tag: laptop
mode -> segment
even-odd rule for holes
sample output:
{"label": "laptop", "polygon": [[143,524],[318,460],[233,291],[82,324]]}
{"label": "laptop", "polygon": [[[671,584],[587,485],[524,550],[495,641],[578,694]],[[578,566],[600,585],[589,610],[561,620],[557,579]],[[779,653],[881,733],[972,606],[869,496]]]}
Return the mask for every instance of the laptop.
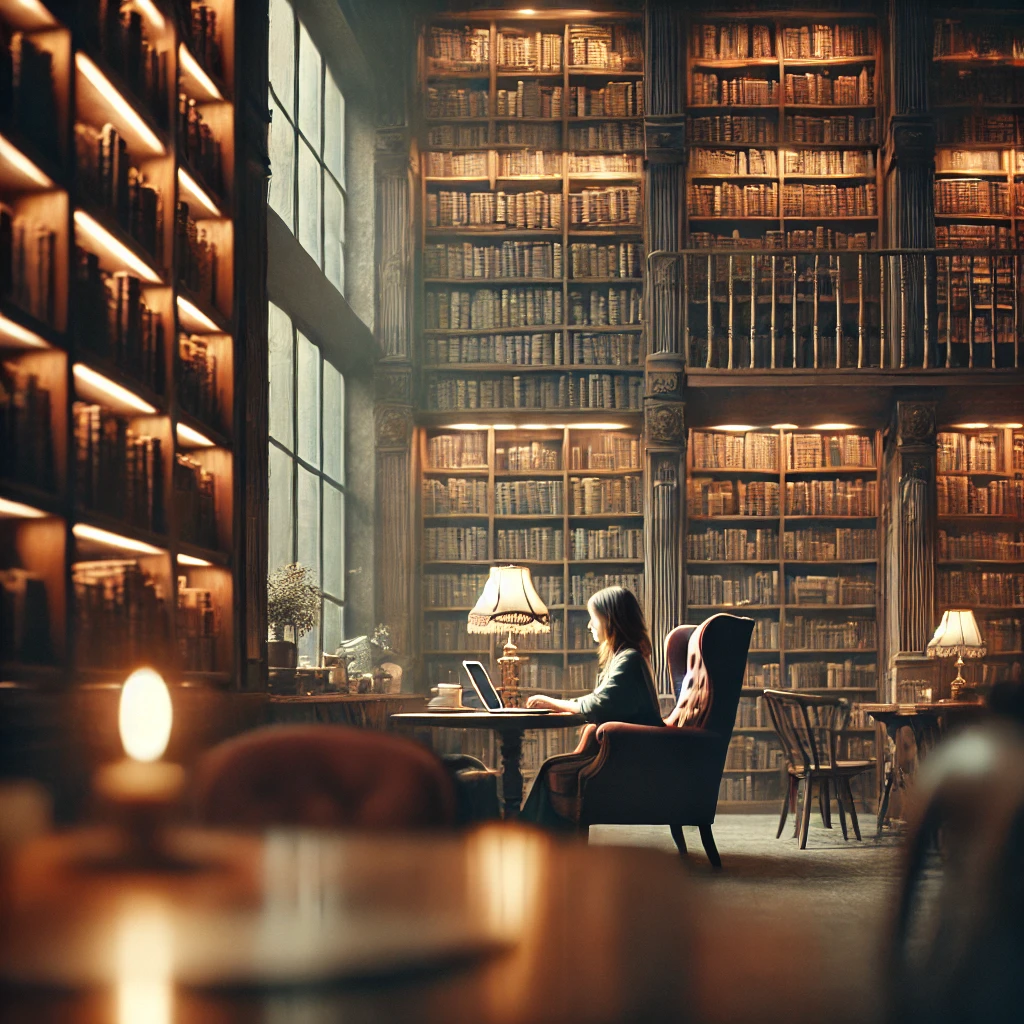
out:
{"label": "laptop", "polygon": [[551,713],[553,709],[545,708],[509,708],[504,706],[500,696],[492,684],[485,666],[480,661],[463,661],[463,665],[469,677],[473,687],[483,706],[485,711],[496,714]]}

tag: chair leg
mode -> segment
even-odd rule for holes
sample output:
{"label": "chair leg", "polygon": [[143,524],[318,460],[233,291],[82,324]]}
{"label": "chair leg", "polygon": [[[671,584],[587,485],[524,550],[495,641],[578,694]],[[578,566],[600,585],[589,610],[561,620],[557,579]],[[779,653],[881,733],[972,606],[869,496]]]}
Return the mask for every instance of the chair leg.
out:
{"label": "chair leg", "polygon": [[819,780],[818,795],[819,810],[822,820],[823,826],[827,829],[832,829],[831,818],[831,811],[830,788],[829,781],[826,777]]}
{"label": "chair leg", "polygon": [[[798,838],[799,834],[801,815],[802,811],[801,794],[801,788],[798,782],[793,807],[794,825],[793,838]],[[803,792],[806,796],[810,785],[810,777],[803,778]]]}
{"label": "chair leg", "polygon": [[699,833],[704,848],[712,867],[716,869],[721,869],[722,865],[721,859],[714,840],[711,823],[699,825]]}
{"label": "chair leg", "polygon": [[844,809],[845,795],[842,780],[835,780],[836,800],[840,819],[840,823],[844,841],[848,840],[848,834],[845,807]]}
{"label": "chair leg", "polygon": [[891,765],[887,775],[883,795],[879,807],[877,817],[877,828],[876,837],[880,837],[882,833],[885,819],[888,809],[891,791],[893,785],[895,773],[895,766]]}
{"label": "chair leg", "polygon": [[674,824],[670,826],[670,832],[681,857],[687,858],[687,848],[681,825]]}
{"label": "chair leg", "polygon": [[794,798],[794,794],[797,784],[795,776],[790,775],[786,792],[784,796],[776,838],[780,838],[789,813],[790,805]]}
{"label": "chair leg", "polygon": [[803,804],[801,810],[799,829],[799,847],[801,850],[806,848],[810,816],[813,797],[813,778],[809,775],[805,783],[805,790]]}
{"label": "chair leg", "polygon": [[851,821],[856,839],[861,842],[861,834],[851,787],[848,779],[843,780],[845,793],[848,799]]}

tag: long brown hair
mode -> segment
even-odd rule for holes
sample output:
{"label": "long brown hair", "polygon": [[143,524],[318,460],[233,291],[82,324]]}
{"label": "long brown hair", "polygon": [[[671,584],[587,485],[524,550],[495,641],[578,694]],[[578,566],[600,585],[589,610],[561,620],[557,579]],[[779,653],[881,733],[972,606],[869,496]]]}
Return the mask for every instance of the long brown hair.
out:
{"label": "long brown hair", "polygon": [[619,650],[626,648],[635,648],[649,665],[652,652],[652,646],[643,612],[634,594],[628,589],[618,586],[611,586],[597,592],[588,600],[588,608],[592,614],[598,615],[605,625],[606,639],[599,646],[599,666],[603,670]]}

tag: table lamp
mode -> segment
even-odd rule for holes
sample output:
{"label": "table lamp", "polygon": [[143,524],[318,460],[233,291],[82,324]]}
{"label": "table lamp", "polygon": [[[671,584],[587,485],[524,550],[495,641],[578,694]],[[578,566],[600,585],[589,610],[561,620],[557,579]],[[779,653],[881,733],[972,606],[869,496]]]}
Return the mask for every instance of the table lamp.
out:
{"label": "table lamp", "polygon": [[519,657],[511,636],[515,633],[531,633],[550,631],[550,616],[533,583],[530,569],[523,566],[507,565],[490,568],[488,579],[483,591],[468,616],[468,633],[509,633],[502,657],[498,659],[501,670],[501,695],[506,706],[519,707]]}
{"label": "table lamp", "polygon": [[966,609],[947,609],[943,614],[941,621],[927,647],[927,654],[931,657],[956,657],[957,676],[950,683],[951,699],[975,701],[980,699],[975,691],[974,686],[962,677],[963,658],[982,658],[987,652],[972,610]]}

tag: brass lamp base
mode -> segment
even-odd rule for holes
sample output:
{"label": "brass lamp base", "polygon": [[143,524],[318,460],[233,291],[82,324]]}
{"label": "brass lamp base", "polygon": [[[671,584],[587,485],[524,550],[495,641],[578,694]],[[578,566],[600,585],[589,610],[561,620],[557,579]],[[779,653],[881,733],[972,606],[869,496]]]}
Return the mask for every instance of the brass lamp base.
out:
{"label": "brass lamp base", "polygon": [[975,684],[964,679],[962,675],[963,659],[961,654],[956,661],[957,675],[950,683],[950,700],[955,701],[976,703],[982,700],[977,692]]}
{"label": "brass lamp base", "polygon": [[507,707],[520,707],[519,674],[519,667],[520,659],[510,631],[503,649],[503,655],[498,660],[501,673],[501,680],[500,693],[503,703]]}

